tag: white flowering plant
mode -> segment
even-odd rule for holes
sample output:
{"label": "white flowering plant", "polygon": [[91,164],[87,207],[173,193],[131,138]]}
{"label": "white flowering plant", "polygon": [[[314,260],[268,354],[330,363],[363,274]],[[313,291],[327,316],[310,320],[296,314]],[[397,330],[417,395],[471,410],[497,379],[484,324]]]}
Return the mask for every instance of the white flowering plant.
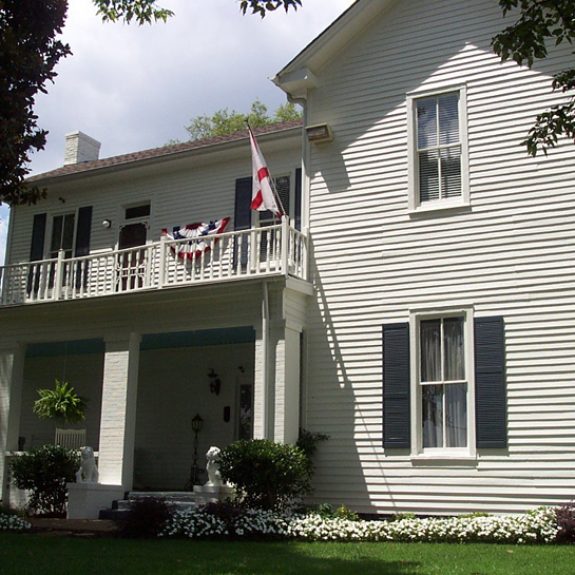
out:
{"label": "white flowering plant", "polygon": [[228,521],[199,509],[174,514],[161,531],[160,536],[197,538],[210,537],[275,537],[313,541],[391,541],[414,542],[474,542],[525,543],[551,543],[556,541],[558,530],[555,509],[547,507],[542,507],[520,515],[432,518],[421,518],[408,517],[393,521],[375,521],[325,517],[318,513],[301,514],[255,509],[241,510]]}
{"label": "white flowering plant", "polygon": [[15,532],[30,530],[31,524],[20,517],[16,515],[5,513],[0,511],[0,531],[17,531]]}

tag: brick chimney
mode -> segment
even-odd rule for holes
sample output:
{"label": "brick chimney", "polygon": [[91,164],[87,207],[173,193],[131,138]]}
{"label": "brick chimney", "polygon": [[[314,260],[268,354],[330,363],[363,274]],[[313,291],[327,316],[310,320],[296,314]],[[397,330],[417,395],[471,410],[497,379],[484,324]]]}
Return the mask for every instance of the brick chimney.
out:
{"label": "brick chimney", "polygon": [[101,143],[80,131],[70,133],[65,135],[65,146],[64,165],[75,164],[85,162],[98,160]]}

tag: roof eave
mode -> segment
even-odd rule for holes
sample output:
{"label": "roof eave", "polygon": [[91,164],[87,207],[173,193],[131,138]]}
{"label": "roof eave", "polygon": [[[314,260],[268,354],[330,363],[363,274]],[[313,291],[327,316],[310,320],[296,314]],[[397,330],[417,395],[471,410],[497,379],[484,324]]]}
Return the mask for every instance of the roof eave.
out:
{"label": "roof eave", "polygon": [[[156,156],[134,160],[130,160],[112,165],[97,166],[80,171],[44,177],[40,174],[29,179],[27,181],[39,187],[43,187],[56,183],[72,181],[94,176],[111,174],[131,169],[137,169],[156,164],[157,165],[176,160],[218,152],[224,152],[244,145],[249,138],[247,136],[225,142],[212,143],[207,145],[190,149],[169,152]],[[302,125],[291,128],[273,131],[257,135],[258,141],[262,142],[283,138],[299,138],[302,129]]]}
{"label": "roof eave", "polygon": [[[315,74],[376,17],[382,12],[390,7],[396,0],[357,0],[347,10],[275,75],[272,81],[292,98],[306,98],[308,88],[317,87],[318,82]],[[314,83],[309,82],[305,85],[301,83],[294,83],[293,78],[307,76],[315,78]]]}

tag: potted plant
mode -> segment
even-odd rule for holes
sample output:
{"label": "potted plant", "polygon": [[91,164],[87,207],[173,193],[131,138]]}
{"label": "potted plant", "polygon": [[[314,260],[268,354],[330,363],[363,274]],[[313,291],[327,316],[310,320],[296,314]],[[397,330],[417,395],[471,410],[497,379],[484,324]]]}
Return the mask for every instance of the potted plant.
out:
{"label": "potted plant", "polygon": [[55,386],[51,389],[37,389],[39,397],[34,403],[33,410],[38,417],[68,424],[75,424],[79,423],[85,419],[86,404],[86,400],[77,394],[75,390],[68,382],[55,379]]}

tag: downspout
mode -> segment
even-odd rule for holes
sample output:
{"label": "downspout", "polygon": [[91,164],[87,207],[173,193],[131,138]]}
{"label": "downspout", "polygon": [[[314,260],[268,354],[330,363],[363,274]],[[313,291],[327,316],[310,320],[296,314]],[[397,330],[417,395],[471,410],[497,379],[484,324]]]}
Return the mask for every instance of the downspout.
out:
{"label": "downspout", "polygon": [[270,418],[269,413],[269,351],[269,302],[268,283],[264,280],[263,285],[262,312],[262,357],[263,387],[262,392],[263,396],[262,400],[263,408],[263,435],[265,439],[270,438],[269,425]]}

